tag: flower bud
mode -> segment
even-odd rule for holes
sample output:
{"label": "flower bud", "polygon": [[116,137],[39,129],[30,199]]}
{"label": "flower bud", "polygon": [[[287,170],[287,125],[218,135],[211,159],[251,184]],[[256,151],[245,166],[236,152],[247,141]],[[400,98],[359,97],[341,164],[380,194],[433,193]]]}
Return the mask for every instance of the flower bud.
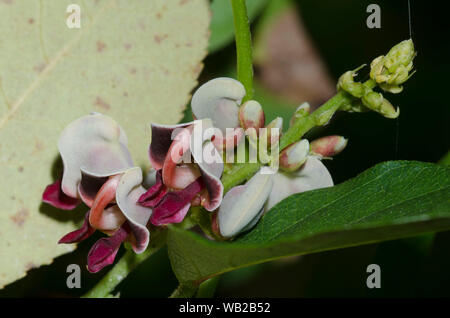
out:
{"label": "flower bud", "polygon": [[355,83],[354,78],[357,74],[356,72],[360,69],[366,65],[363,65],[358,68],[354,70],[345,72],[339,79],[338,81],[337,88],[339,90],[343,90],[347,92],[353,96],[357,98],[360,98],[367,92],[368,88],[360,82],[356,82]]}
{"label": "flower bud", "polygon": [[297,119],[305,117],[310,114],[310,107],[309,103],[305,102],[304,102],[297,108],[293,116],[291,117],[289,125],[292,126],[295,122]]}
{"label": "flower bud", "polygon": [[264,127],[265,119],[264,112],[259,102],[251,100],[244,103],[239,109],[239,119],[241,126],[245,130],[249,128],[254,128],[258,131],[260,127]]}
{"label": "flower bud", "polygon": [[331,157],[338,154],[346,147],[348,140],[341,136],[335,135],[331,135],[333,136],[328,136],[317,139],[311,142],[310,146],[310,150],[313,154],[317,154],[323,157]]}
{"label": "flower bud", "polygon": [[294,143],[285,148],[281,153],[279,157],[279,165],[281,169],[285,171],[290,172],[294,171],[300,168],[305,162],[307,158],[310,148],[308,140],[304,139]]}
{"label": "flower bud", "polygon": [[390,102],[384,98],[382,94],[371,91],[362,97],[362,103],[367,107],[383,115],[384,117],[393,119],[399,117],[399,108],[396,110]]}
{"label": "flower bud", "polygon": [[395,46],[388,52],[386,56],[381,56],[373,60],[371,64],[371,68],[370,77],[378,83],[383,90],[393,93],[398,93],[402,91],[402,84],[411,77],[413,73],[409,74],[413,67],[413,60],[416,54],[412,40],[410,39],[401,42]]}

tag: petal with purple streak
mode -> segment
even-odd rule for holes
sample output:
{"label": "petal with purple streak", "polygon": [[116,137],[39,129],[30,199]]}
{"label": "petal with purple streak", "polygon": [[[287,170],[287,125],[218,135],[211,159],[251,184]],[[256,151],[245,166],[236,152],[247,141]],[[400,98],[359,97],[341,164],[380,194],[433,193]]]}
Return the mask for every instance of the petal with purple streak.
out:
{"label": "petal with purple streak", "polygon": [[153,168],[157,170],[161,169],[162,167],[168,151],[174,139],[173,133],[175,129],[180,128],[185,128],[193,123],[184,123],[186,124],[172,125],[165,125],[153,124],[151,125],[152,137],[152,141],[149,148],[149,154],[150,162]]}
{"label": "petal with purple streak", "polygon": [[74,198],[67,195],[62,191],[61,186],[61,178],[52,184],[48,185],[44,191],[42,198],[42,201],[51,205],[57,208],[65,210],[71,210],[75,208],[80,202],[78,198]]}
{"label": "petal with purple streak", "polygon": [[82,200],[87,206],[91,207],[93,203],[98,192],[102,186],[108,179],[108,177],[95,177],[85,173],[82,173],[81,181],[78,186],[78,191],[79,195]]}

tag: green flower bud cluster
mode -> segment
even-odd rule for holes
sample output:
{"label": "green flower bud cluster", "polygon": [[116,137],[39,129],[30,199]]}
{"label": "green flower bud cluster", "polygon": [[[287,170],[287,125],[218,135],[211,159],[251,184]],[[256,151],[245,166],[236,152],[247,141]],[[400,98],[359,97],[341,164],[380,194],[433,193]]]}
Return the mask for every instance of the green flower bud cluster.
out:
{"label": "green flower bud cluster", "polygon": [[379,86],[383,91],[393,93],[400,93],[403,89],[402,84],[412,76],[414,72],[410,73],[413,67],[413,60],[416,55],[413,42],[410,38],[396,45],[384,56],[379,56],[371,62],[370,79],[363,83],[354,81],[354,77],[358,74],[356,72],[365,66],[365,64],[354,70],[344,73],[339,79],[337,86],[338,91],[344,91],[352,96],[351,101],[344,104],[339,109],[351,112],[360,112],[373,110],[388,118],[397,118],[399,115],[399,109],[396,110],[390,102],[384,98],[382,94],[374,91],[373,88]]}
{"label": "green flower bud cluster", "polygon": [[409,79],[414,73],[410,73],[413,67],[413,60],[416,55],[413,42],[409,39],[401,42],[395,46],[384,56],[380,56],[372,61],[370,76],[383,90],[392,93],[400,93],[404,87],[400,86]]}
{"label": "green flower bud cluster", "polygon": [[396,118],[399,114],[399,109],[396,110],[388,100],[383,97],[383,95],[372,90],[372,88],[363,83],[355,82],[354,78],[357,74],[356,72],[366,65],[362,65],[362,66],[352,71],[349,71],[343,74],[338,80],[337,89],[345,91],[354,97],[352,103],[344,104],[341,108],[342,110],[350,112],[361,112],[368,111],[369,109],[377,112],[388,118]]}

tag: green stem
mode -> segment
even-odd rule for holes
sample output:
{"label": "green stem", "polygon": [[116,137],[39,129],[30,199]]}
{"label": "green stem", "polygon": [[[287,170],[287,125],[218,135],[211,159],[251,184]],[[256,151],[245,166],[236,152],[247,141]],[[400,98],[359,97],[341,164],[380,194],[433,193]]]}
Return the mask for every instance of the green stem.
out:
{"label": "green stem", "polygon": [[120,282],[125,279],[130,272],[165,245],[167,232],[167,228],[158,228],[153,232],[149,246],[142,254],[136,254],[131,250],[127,250],[123,256],[105,276],[88,292],[82,297],[86,298],[102,298],[110,296],[111,293]]}
{"label": "green stem", "polygon": [[250,29],[245,0],[231,0],[231,4],[233,12],[236,44],[237,60],[237,78],[244,86],[246,90],[246,95],[242,102],[252,99],[254,94],[253,81],[252,43]]}
{"label": "green stem", "polygon": [[222,181],[224,188],[224,194],[233,187],[241,183],[250,178],[258,171],[261,166],[261,163],[243,163],[241,164],[237,164],[226,174],[222,177]]}

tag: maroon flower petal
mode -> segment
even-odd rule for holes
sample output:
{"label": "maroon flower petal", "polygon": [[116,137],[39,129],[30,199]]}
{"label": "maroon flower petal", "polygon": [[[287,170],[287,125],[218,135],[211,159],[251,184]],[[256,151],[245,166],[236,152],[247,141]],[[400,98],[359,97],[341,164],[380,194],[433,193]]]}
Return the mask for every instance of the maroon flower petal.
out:
{"label": "maroon flower petal", "polygon": [[117,230],[112,236],[100,239],[95,243],[91,249],[88,254],[88,272],[95,273],[99,271],[104,268],[104,267],[113,263],[116,255],[120,246],[125,240],[130,232],[130,228],[126,222],[122,227]]}
{"label": "maroon flower petal", "polygon": [[174,223],[178,223],[182,221],[188,210],[190,205],[190,201],[204,188],[204,184],[202,178],[198,178],[184,189],[182,190],[169,192],[164,196],[159,204],[153,209],[153,213],[150,219],[150,221],[153,225],[158,226],[165,224]]}
{"label": "maroon flower petal", "polygon": [[42,198],[42,201],[51,205],[57,208],[65,210],[71,210],[75,208],[79,203],[79,199],[68,196],[62,191],[61,186],[61,178],[52,184],[48,185],[44,191]]}
{"label": "maroon flower petal", "polygon": [[160,194],[162,189],[164,185],[163,184],[161,170],[156,171],[156,183],[152,186],[143,194],[139,197],[138,203],[143,204],[141,205],[146,206],[153,207],[150,205],[146,205],[142,203],[144,203],[149,200],[151,200],[155,198]]}
{"label": "maroon flower petal", "polygon": [[166,217],[161,218],[159,221],[161,225],[164,224],[168,224],[179,223],[183,221],[185,217],[191,206],[191,203],[188,203],[175,213]]}
{"label": "maroon flower petal", "polygon": [[[154,197],[150,198],[143,202],[138,201],[139,204],[145,207],[153,208],[157,206],[161,201],[167,193],[168,191],[166,187],[163,187]],[[142,194],[145,195],[145,194],[146,193]]]}
{"label": "maroon flower petal", "polygon": [[60,244],[63,244],[76,243],[84,240],[94,233],[95,229],[89,225],[89,219],[90,211],[88,211],[85,216],[85,219],[83,224],[81,228],[67,234],[57,242]]}

